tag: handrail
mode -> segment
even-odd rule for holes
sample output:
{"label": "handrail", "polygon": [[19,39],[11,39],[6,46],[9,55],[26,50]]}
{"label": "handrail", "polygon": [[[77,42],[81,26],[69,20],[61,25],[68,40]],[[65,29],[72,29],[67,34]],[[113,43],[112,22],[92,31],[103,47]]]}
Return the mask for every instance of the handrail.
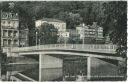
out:
{"label": "handrail", "polygon": [[84,50],[88,49],[93,50],[93,49],[100,50],[116,50],[117,46],[116,45],[102,44],[65,44],[67,45],[63,44],[49,44],[45,45],[41,45],[28,47],[13,47],[11,50],[11,52],[18,51],[16,52],[25,51],[39,50],[48,49],[71,49]]}

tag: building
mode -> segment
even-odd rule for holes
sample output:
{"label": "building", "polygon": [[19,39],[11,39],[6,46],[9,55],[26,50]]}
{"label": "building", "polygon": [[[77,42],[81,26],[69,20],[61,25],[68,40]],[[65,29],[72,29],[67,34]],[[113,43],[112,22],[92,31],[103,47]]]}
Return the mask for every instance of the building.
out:
{"label": "building", "polygon": [[10,47],[19,46],[19,29],[18,31],[19,27],[19,18],[18,13],[8,12],[1,11],[1,46],[4,47],[8,47],[12,46]]}
{"label": "building", "polygon": [[24,47],[29,46],[28,42],[29,44],[28,33],[28,29],[23,29],[25,30],[19,30],[19,43],[20,41],[19,45],[20,47]]}
{"label": "building", "polygon": [[80,34],[77,33],[79,32],[75,29],[67,29],[67,32],[69,32],[69,43],[74,43],[72,44],[76,43],[79,43],[80,41]]}
{"label": "building", "polygon": [[28,36],[29,30],[26,24],[22,23],[20,23],[19,34],[19,43],[20,41],[19,46],[21,47],[25,47],[30,45],[28,45],[29,43],[29,37]]}
{"label": "building", "polygon": [[58,29],[58,37],[59,35],[58,39],[58,43],[64,43],[66,39],[66,42],[69,37],[69,32],[66,31],[66,23],[64,21],[51,18],[42,18],[44,19],[37,20],[35,21],[35,25],[37,29],[41,29],[40,28],[41,25],[46,23],[51,24],[57,29]]}
{"label": "building", "polygon": [[[83,24],[81,24],[76,27],[76,31],[77,31],[79,35],[80,33],[80,39],[83,39],[84,35],[85,36],[84,32],[85,34],[84,30],[85,32],[85,25]],[[88,28],[88,27],[87,26],[87,28]]]}
{"label": "building", "polygon": [[[8,49],[8,48],[13,47],[18,47],[23,43],[21,42],[25,42],[24,46],[25,45],[28,45],[28,41],[24,41],[27,40],[28,40],[28,30],[23,29],[26,27],[24,25],[23,27],[20,21],[20,18],[18,10],[17,12],[13,11],[13,7],[16,5],[13,3],[9,3],[9,8],[6,8],[9,10],[1,10],[1,17],[0,22],[1,20],[1,27],[0,25],[1,29],[1,46],[6,53]],[[21,37],[22,36],[24,37]]]}
{"label": "building", "polygon": [[60,32],[59,32],[58,36],[59,35],[58,41],[56,42],[61,43],[67,43],[69,39],[70,35],[70,33],[66,31],[62,32],[64,31]]}
{"label": "building", "polygon": [[36,20],[35,23],[36,28],[39,28],[42,24],[46,23],[54,25],[55,28],[58,29],[58,32],[62,32],[66,31],[66,23],[60,20],[49,18],[42,18],[44,19]]}
{"label": "building", "polygon": [[85,25],[84,23],[77,26],[76,29],[78,33],[79,35],[80,33],[80,39],[85,39],[82,41],[85,41],[85,43],[91,43],[89,42],[94,43],[96,43],[94,42],[99,43],[99,41],[102,42],[103,40],[103,28],[99,26],[98,26],[96,22],[92,22],[94,23],[91,25]]}

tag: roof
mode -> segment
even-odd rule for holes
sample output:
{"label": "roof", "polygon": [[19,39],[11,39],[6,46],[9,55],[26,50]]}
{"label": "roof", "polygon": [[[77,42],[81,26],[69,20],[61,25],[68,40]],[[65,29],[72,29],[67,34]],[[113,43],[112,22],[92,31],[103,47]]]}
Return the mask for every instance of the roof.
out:
{"label": "roof", "polygon": [[50,18],[42,18],[44,19],[39,19],[43,21],[54,22],[59,22],[64,23],[64,21],[56,19]]}
{"label": "roof", "polygon": [[94,26],[95,25],[87,25],[83,26],[83,24],[81,24],[76,27],[87,27],[91,29],[93,29],[97,27],[98,28],[103,28],[98,25]]}

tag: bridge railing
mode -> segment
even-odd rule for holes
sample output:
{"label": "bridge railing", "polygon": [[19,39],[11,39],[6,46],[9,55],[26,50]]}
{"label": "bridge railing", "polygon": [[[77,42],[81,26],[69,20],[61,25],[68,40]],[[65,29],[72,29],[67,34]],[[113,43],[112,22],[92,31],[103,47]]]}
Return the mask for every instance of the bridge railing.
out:
{"label": "bridge railing", "polygon": [[14,52],[27,51],[41,50],[50,49],[68,49],[66,50],[70,49],[83,50],[104,50],[115,51],[117,47],[116,45],[102,44],[48,44],[46,45],[42,45],[27,47],[15,47],[11,49],[11,52]]}

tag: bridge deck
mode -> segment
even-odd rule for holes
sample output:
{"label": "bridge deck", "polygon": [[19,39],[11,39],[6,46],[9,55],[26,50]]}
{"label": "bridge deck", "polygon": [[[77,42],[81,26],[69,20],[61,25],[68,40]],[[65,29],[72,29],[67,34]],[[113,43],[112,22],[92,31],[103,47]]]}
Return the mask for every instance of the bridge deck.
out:
{"label": "bridge deck", "polygon": [[116,46],[117,45],[109,45],[101,44],[103,45],[99,44],[83,44],[85,45],[79,44],[66,44],[68,45],[60,44],[51,44],[49,45],[43,45],[28,47],[22,47],[18,48],[20,47],[15,47],[11,49],[11,52],[15,53],[24,52],[38,51],[43,50],[68,50],[83,51],[95,52],[104,53],[108,53],[115,54]]}
{"label": "bridge deck", "polygon": [[[63,55],[74,56],[72,55],[81,56],[86,56],[93,57],[104,58],[111,59],[120,60],[124,60],[119,56],[118,56],[114,53],[116,53],[117,46],[116,45],[100,44],[83,44],[85,45],[79,44],[66,44],[68,45],[62,44],[51,44],[49,45],[42,45],[27,47],[15,47],[9,50],[10,53],[18,53],[20,55],[30,55],[34,54],[32,55],[39,54],[50,54],[54,55],[57,54],[63,56]],[[12,56],[12,54],[9,55]]]}

